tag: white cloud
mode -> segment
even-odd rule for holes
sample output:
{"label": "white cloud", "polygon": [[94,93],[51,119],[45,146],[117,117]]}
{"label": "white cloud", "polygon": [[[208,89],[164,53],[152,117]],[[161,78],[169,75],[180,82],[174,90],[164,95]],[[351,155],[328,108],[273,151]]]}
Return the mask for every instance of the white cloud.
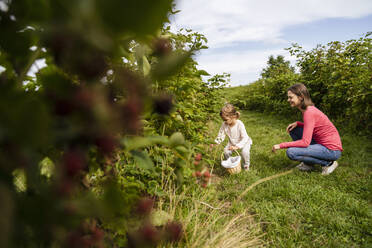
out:
{"label": "white cloud", "polygon": [[[283,30],[291,26],[309,23],[328,18],[359,18],[372,13],[372,0],[312,0],[308,1],[290,0],[211,0],[179,0],[176,8],[182,11],[173,17],[172,25],[173,29],[190,28],[205,35],[208,40],[209,51],[203,51],[197,58],[200,67],[212,74],[227,72],[232,74],[232,82],[236,84],[245,84],[256,80],[262,70],[266,65],[267,60],[270,55],[284,55],[287,60],[294,61],[284,49],[276,49],[279,47],[284,48],[290,45],[283,35]],[[260,48],[254,51],[245,49],[241,44],[248,44],[252,42],[263,44],[267,49]]]}
{"label": "white cloud", "polygon": [[228,1],[222,0],[184,0],[178,1],[177,8],[182,11],[176,15],[174,22],[176,28],[187,27],[205,34],[209,41],[210,47],[222,47],[234,42],[257,41],[263,41],[271,43],[276,43],[282,41],[281,34],[281,30],[286,27],[310,22],[326,18],[344,17],[345,18],[357,18],[372,13],[372,0],[315,0],[309,1],[287,0],[232,0]]}

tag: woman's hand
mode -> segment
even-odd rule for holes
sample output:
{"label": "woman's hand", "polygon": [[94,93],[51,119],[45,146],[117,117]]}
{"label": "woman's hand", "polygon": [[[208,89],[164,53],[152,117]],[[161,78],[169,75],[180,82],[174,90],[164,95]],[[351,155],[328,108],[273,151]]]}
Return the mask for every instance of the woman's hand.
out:
{"label": "woman's hand", "polygon": [[272,148],[272,152],[274,152],[275,154],[276,150],[279,150],[280,149],[280,145],[278,144],[274,145]]}
{"label": "woman's hand", "polygon": [[227,149],[230,150],[237,150],[240,148],[236,146],[231,146]]}
{"label": "woman's hand", "polygon": [[286,130],[288,133],[293,130],[293,129],[297,127],[297,122],[296,122],[289,124],[287,128],[286,129]]}

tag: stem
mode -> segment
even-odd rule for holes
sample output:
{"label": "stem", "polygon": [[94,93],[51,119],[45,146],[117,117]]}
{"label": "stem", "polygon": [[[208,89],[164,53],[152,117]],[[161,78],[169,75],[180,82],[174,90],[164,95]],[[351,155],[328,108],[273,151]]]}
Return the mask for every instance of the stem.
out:
{"label": "stem", "polygon": [[214,207],[207,203],[201,201],[197,201],[200,203],[209,207],[210,208],[217,210],[219,210],[223,208],[221,207],[217,207],[219,208]]}
{"label": "stem", "polygon": [[163,125],[162,136],[164,136],[165,130],[165,122]]}
{"label": "stem", "polygon": [[293,169],[288,170],[288,171],[276,174],[275,175],[264,178],[261,179],[257,181],[251,185],[242,193],[241,194],[237,199],[237,201],[240,201],[243,196],[253,188],[259,184],[260,184],[266,181],[274,179],[278,177],[286,175],[291,173],[295,170]]}

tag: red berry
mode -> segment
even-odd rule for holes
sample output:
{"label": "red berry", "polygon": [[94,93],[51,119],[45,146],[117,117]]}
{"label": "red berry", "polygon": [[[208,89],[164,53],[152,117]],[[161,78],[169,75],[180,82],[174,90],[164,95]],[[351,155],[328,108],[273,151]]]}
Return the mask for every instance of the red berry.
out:
{"label": "red berry", "polygon": [[86,240],[83,238],[81,233],[77,231],[72,231],[67,237],[65,242],[65,247],[78,248],[84,247],[88,247],[87,244]]}
{"label": "red berry", "polygon": [[97,138],[95,142],[96,145],[100,151],[101,152],[106,155],[110,155],[115,149],[117,146],[117,142],[115,138],[109,135],[105,135],[107,136],[102,136]]}
{"label": "red berry", "polygon": [[204,177],[209,178],[211,177],[211,173],[210,175],[209,171],[205,171],[204,173]]}
{"label": "red berry", "polygon": [[68,204],[66,204],[63,209],[63,212],[67,215],[76,215],[78,211],[77,206],[74,205],[70,203]]}
{"label": "red berry", "polygon": [[172,48],[171,44],[169,40],[164,38],[159,38],[155,40],[153,44],[154,50],[154,55],[160,56],[164,56],[169,54],[172,50]]}
{"label": "red berry", "polygon": [[203,154],[200,153],[196,154],[195,159],[196,161],[200,161],[202,159],[202,155]]}
{"label": "red berry", "polygon": [[75,185],[74,184],[71,180],[67,178],[68,179],[63,179],[63,181],[61,181],[57,187],[57,191],[60,195],[65,196],[67,196],[71,194],[73,190]]}
{"label": "red berry", "polygon": [[146,224],[140,228],[139,232],[143,239],[146,240],[146,241],[154,244],[155,242],[156,244],[159,239],[159,234],[157,229],[153,226],[149,224]]}
{"label": "red berry", "polygon": [[170,241],[177,241],[181,239],[183,234],[183,229],[181,224],[176,222],[168,222],[165,228],[167,234]]}
{"label": "red berry", "polygon": [[138,132],[141,127],[140,116],[140,115],[142,111],[142,104],[141,100],[136,97],[130,97],[123,106],[122,113],[123,124],[129,133],[134,133]]}
{"label": "red berry", "polygon": [[102,240],[104,236],[104,232],[101,229],[97,228],[93,231],[92,238],[94,242],[98,242]]}
{"label": "red berry", "polygon": [[201,186],[204,188],[208,187],[207,186],[207,183],[203,183]]}
{"label": "red berry", "polygon": [[150,214],[153,208],[154,204],[154,203],[153,199],[149,198],[141,198],[137,204],[136,208],[136,212],[141,215],[146,215]]}
{"label": "red berry", "polygon": [[66,173],[70,176],[74,176],[80,171],[85,168],[86,164],[85,163],[85,157],[83,153],[78,151],[71,150],[66,152],[65,152],[63,156],[63,163]]}
{"label": "red berry", "polygon": [[77,90],[74,96],[75,104],[85,109],[90,109],[93,105],[95,100],[95,96],[93,92],[94,91],[89,90],[85,88],[81,88]]}
{"label": "red berry", "polygon": [[196,171],[195,173],[197,177],[201,177],[202,175],[200,171]]}
{"label": "red berry", "polygon": [[199,161],[195,161],[193,162],[195,166],[199,165]]}

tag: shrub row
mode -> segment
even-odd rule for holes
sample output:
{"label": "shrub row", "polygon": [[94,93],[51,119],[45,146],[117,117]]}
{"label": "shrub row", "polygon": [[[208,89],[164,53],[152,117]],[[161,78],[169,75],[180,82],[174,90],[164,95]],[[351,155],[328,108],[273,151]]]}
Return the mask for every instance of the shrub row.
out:
{"label": "shrub row", "polygon": [[358,39],[349,40],[345,42],[334,41],[324,45],[319,45],[315,48],[309,51],[305,51],[302,47],[296,44],[288,49],[292,56],[296,56],[297,60],[296,64],[299,69],[298,74],[291,69],[288,62],[285,62],[280,55],[276,58],[270,57],[267,68],[264,69],[260,79],[246,87],[241,97],[236,100],[236,104],[243,108],[263,111],[271,113],[285,114],[294,113],[290,109],[286,100],[287,88],[296,83],[304,83],[309,90],[314,104],[338,124],[337,125],[357,133],[371,135],[372,131],[372,52],[372,41],[369,37],[372,33],[367,33],[366,35]]}

